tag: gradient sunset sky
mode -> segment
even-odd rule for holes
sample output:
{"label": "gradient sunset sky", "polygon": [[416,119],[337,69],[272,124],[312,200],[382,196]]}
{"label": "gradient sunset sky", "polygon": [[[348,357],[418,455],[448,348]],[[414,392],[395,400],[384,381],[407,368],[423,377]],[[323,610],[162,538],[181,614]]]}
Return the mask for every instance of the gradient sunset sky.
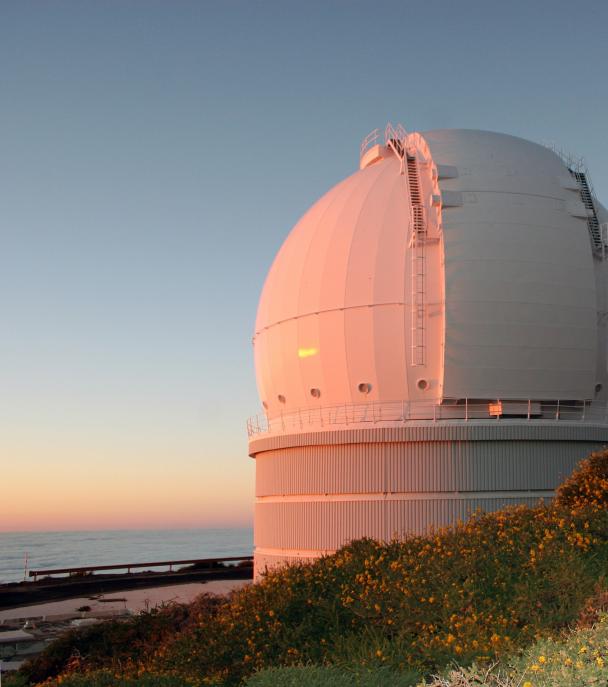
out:
{"label": "gradient sunset sky", "polygon": [[254,465],[247,456],[246,417],[259,411],[250,346],[258,297],[272,258],[298,217],[325,191],[357,168],[359,142],[371,129],[400,120],[408,130],[454,127],[490,129],[558,145],[585,156],[599,197],[608,204],[608,54],[606,50],[608,3],[555,1],[467,2],[252,1],[122,0],[0,0],[0,531],[249,525],[252,517]]}

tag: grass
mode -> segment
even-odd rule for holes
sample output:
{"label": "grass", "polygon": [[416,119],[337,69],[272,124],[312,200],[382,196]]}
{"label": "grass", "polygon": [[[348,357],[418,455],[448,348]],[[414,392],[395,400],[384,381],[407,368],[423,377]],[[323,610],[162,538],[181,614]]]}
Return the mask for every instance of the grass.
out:
{"label": "grass", "polygon": [[[267,669],[309,666],[303,670],[314,676],[318,666],[334,665],[334,677],[341,671],[352,676],[385,671],[401,673],[412,671],[427,675],[451,664],[488,666],[558,633],[576,619],[608,567],[608,452],[598,452],[587,459],[561,487],[553,503],[532,508],[520,506],[489,514],[476,514],[470,521],[423,536],[388,542],[361,540],[311,564],[294,565],[268,573],[261,581],[218,601],[203,597],[191,605],[70,633],[23,669],[22,675],[30,684],[50,679],[48,685],[59,684],[59,676],[105,669],[131,686],[129,679],[181,680],[181,685],[238,685]],[[277,672],[278,680],[290,672]]]}
{"label": "grass", "polygon": [[418,683],[419,677],[416,673],[408,671],[398,671],[388,668],[378,668],[366,671],[355,671],[333,666],[322,667],[318,666],[301,666],[285,668],[272,668],[253,675],[246,682],[246,687],[392,687],[412,687]]}

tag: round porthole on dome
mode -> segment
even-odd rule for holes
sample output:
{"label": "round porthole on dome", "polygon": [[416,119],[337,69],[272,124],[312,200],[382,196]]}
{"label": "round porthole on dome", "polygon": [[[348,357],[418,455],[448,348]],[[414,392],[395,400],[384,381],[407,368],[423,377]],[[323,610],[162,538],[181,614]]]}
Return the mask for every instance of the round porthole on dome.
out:
{"label": "round porthole on dome", "polygon": [[286,402],[286,398],[284,395],[280,394],[277,397],[278,401],[283,404],[287,403]]}
{"label": "round porthole on dome", "polygon": [[417,387],[419,390],[424,391],[428,390],[428,389],[430,385],[427,379],[422,378],[417,380]]}
{"label": "round porthole on dome", "polygon": [[601,383],[597,383],[595,386],[595,392],[598,393],[602,390],[603,386]]}
{"label": "round porthole on dome", "polygon": [[311,388],[310,391],[310,395],[315,398],[320,398],[321,394],[321,393],[320,389],[316,388]]}
{"label": "round porthole on dome", "polygon": [[369,383],[364,383],[359,383],[357,388],[359,392],[366,395],[370,393],[372,389],[372,385]]}

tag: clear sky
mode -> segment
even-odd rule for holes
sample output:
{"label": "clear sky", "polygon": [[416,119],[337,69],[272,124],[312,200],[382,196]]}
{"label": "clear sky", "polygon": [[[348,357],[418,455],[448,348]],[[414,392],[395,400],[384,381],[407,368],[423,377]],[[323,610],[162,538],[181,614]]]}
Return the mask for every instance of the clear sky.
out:
{"label": "clear sky", "polygon": [[246,451],[245,419],[259,410],[250,346],[257,301],[269,265],[291,226],[314,200],[357,167],[359,142],[373,128],[400,121],[410,130],[452,127],[489,129],[558,144],[586,157],[599,198],[608,201],[608,52],[608,3],[535,0],[435,2],[282,1],[90,0],[0,0],[0,530],[241,525],[251,523],[254,466]]}

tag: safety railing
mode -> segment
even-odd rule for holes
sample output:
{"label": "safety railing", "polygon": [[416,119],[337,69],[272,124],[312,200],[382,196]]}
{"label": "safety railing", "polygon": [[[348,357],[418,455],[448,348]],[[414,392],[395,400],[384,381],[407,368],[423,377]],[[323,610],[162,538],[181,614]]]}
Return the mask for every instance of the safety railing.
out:
{"label": "safety railing", "polygon": [[176,571],[179,571],[179,566],[191,565],[200,568],[212,568],[226,564],[243,564],[254,559],[252,555],[243,555],[218,558],[192,559],[136,563],[124,563],[100,565],[93,565],[64,568],[29,570],[29,575],[36,581],[38,577],[44,577],[61,575],[76,576],[88,575],[96,572],[119,571],[126,571],[128,575],[135,569],[143,569],[147,571],[151,568],[165,568],[169,572],[174,572],[174,566],[178,566]]}
{"label": "safety railing", "polygon": [[380,131],[377,127],[369,133],[363,140],[360,146],[360,161],[364,155],[369,149],[375,145],[379,144],[381,137]]}
{"label": "safety railing", "polygon": [[394,126],[389,122],[386,126],[384,132],[384,140],[382,134],[379,128],[372,130],[362,141],[360,147],[360,161],[367,151],[375,145],[381,144],[393,147],[398,156],[402,157],[405,153],[408,133],[400,123]]}
{"label": "safety railing", "polygon": [[503,401],[499,400],[481,401],[470,401],[465,399],[456,403],[441,403],[411,401],[373,402],[304,408],[271,417],[263,414],[254,416],[247,421],[248,437],[262,434],[301,431],[312,428],[389,423],[468,421],[481,420],[491,422],[509,421],[548,422],[567,422],[608,425],[608,403],[596,401],[566,402],[548,402],[531,400]]}

